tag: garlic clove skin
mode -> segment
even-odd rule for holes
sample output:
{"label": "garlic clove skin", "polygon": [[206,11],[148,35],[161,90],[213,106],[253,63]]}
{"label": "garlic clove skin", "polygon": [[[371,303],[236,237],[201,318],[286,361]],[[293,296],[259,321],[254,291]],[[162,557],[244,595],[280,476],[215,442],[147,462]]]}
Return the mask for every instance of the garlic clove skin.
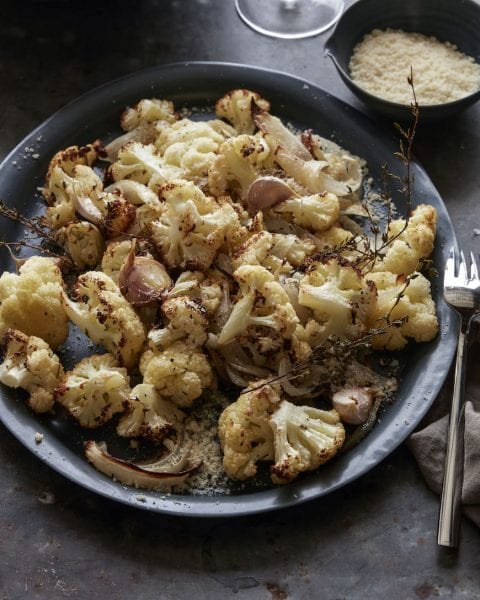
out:
{"label": "garlic clove skin", "polygon": [[265,176],[257,179],[251,184],[248,190],[246,199],[248,213],[253,216],[258,212],[280,203],[294,195],[292,190],[282,179],[272,176]]}
{"label": "garlic clove skin", "polygon": [[372,388],[364,387],[348,387],[340,390],[335,393],[332,398],[332,403],[333,407],[339,414],[342,421],[349,424],[360,425],[366,421],[372,407],[374,392]]}
{"label": "garlic clove skin", "polygon": [[134,306],[145,306],[157,301],[161,300],[165,291],[172,285],[172,281],[164,266],[153,258],[148,256],[135,256],[136,244],[134,243],[126,259],[123,264],[119,274],[119,286],[122,293],[129,302]]}

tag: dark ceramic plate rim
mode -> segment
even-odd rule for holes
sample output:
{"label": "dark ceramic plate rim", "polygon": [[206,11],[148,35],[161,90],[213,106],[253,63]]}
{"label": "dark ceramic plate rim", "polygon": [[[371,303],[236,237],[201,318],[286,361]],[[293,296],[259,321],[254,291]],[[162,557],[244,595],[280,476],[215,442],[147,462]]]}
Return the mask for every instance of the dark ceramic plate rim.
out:
{"label": "dark ceramic plate rim", "polygon": [[[433,402],[447,374],[455,349],[455,323],[439,292],[442,281],[439,277],[435,292],[440,322],[440,334],[434,342],[416,349],[416,362],[403,379],[397,399],[365,442],[315,473],[284,487],[232,496],[172,495],[127,488],[109,479],[89,466],[81,454],[73,452],[53,436],[47,434],[41,444],[34,443],[35,432],[42,431],[42,423],[20,403],[12,401],[7,389],[0,392],[0,417],[4,424],[33,454],[70,480],[107,498],[139,508],[171,515],[197,517],[229,517],[278,510],[325,495],[353,481],[381,462],[413,431]],[[237,64],[188,62],[153,67],[113,81],[86,93],[54,114],[19,143],[0,165],[0,197],[9,202],[20,203],[15,194],[17,180],[30,175],[35,185],[40,185],[43,177],[43,165],[27,163],[20,174],[12,165],[19,162],[26,149],[35,144],[40,136],[47,141],[44,150],[46,157],[69,143],[83,143],[82,133],[105,113],[112,113],[112,102],[118,115],[125,105],[145,96],[176,94],[179,98],[199,103],[198,89],[208,103],[220,92],[236,87],[251,87],[275,99],[273,111],[285,115],[302,115],[305,110],[313,112],[320,128],[327,109],[334,128],[338,128],[340,142],[353,126],[377,153],[395,151],[397,142],[386,130],[375,132],[378,127],[370,119],[311,83],[284,73]],[[443,202],[423,169],[416,164],[414,169],[420,201],[429,200],[438,210],[439,222],[435,261],[437,268],[444,264],[448,245],[455,243],[453,227]]]}

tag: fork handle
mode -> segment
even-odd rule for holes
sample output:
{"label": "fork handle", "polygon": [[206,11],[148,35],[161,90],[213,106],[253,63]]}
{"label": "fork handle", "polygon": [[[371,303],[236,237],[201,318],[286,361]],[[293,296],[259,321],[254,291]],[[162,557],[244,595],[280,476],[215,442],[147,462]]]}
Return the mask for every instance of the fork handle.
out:
{"label": "fork handle", "polygon": [[440,508],[437,541],[439,545],[454,548],[458,546],[461,515],[460,511],[463,479],[464,443],[465,417],[464,419],[465,401],[466,361],[468,336],[470,327],[470,321],[462,317],[462,323],[459,335],[456,358],[453,393],[448,432],[444,477]]}

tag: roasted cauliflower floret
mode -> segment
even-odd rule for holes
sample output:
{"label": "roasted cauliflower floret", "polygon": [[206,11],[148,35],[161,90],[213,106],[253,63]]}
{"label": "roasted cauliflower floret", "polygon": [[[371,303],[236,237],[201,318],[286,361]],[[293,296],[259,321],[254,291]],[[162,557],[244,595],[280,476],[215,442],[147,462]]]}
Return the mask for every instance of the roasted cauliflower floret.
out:
{"label": "roasted cauliflower floret", "polygon": [[370,317],[370,327],[377,328],[385,325],[385,319],[387,315],[390,321],[400,320],[406,318],[405,322],[399,326],[390,326],[385,333],[375,336],[372,341],[372,346],[377,349],[400,350],[405,347],[410,338],[418,342],[426,342],[431,340],[438,334],[438,322],[435,310],[435,304],[431,296],[431,289],[429,281],[419,273],[415,273],[407,277],[386,272],[381,273],[371,273],[366,277],[374,283],[377,289],[377,299]]}
{"label": "roasted cauliflower floret", "polygon": [[146,185],[130,179],[123,179],[112,184],[105,188],[105,193],[119,192],[135,209],[133,219],[129,224],[128,231],[129,235],[138,235],[143,233],[148,227],[149,223],[159,218],[162,213],[162,205],[156,193]]}
{"label": "roasted cauliflower floret", "polygon": [[315,232],[322,232],[328,229],[337,221],[339,214],[339,204],[338,199],[334,194],[328,193],[299,197],[292,197],[280,203],[274,207],[273,211],[279,214],[290,215],[294,223],[300,226]]}
{"label": "roasted cauliflower floret", "polygon": [[54,205],[47,208],[47,218],[52,228],[60,228],[77,219],[76,214],[101,228],[107,237],[113,237],[126,230],[135,217],[135,208],[123,195],[119,190],[107,193],[103,189],[103,183],[91,167],[79,164],[74,167],[71,176],[56,166],[53,170],[50,178],[49,184],[53,191],[50,197]]}
{"label": "roasted cauliflower floret", "polygon": [[213,382],[213,376],[209,361],[200,349],[188,345],[181,341],[177,341],[161,351],[147,350],[142,356],[140,362],[140,370],[144,378],[144,382],[154,385],[161,397],[169,399],[179,407],[188,407],[202,394],[203,390],[209,388]]}
{"label": "roasted cauliflower floret", "polygon": [[192,121],[188,119],[183,119],[170,126],[161,128],[155,143],[159,154],[163,156],[165,163],[182,169],[187,177],[194,179],[206,177],[210,165],[215,159],[221,144],[229,137],[235,135],[235,131],[223,122],[219,121]]}
{"label": "roasted cauliflower floret", "polygon": [[162,311],[169,321],[168,325],[163,328],[154,328],[149,332],[148,337],[151,347],[156,348],[166,347],[178,340],[184,340],[188,345],[197,346],[202,346],[207,339],[208,318],[206,310],[199,301],[192,299],[186,295],[167,299],[162,305]]}
{"label": "roasted cauliflower floret", "polygon": [[4,360],[0,365],[0,382],[9,387],[24,389],[30,394],[26,404],[36,413],[43,413],[52,409],[54,402],[54,391],[63,375],[63,369],[58,357],[53,353],[49,346],[43,339],[33,336],[28,336],[20,331],[8,329],[2,341]]}
{"label": "roasted cauliflower floret", "polygon": [[97,189],[102,190],[102,183],[91,167],[102,152],[100,141],[84,146],[72,146],[55,154],[49,165],[45,185],[42,192],[49,206],[47,210],[47,218],[52,228],[62,227],[71,221],[75,220],[75,197],[91,196]]}
{"label": "roasted cauliflower floret", "polygon": [[170,100],[151,98],[153,99],[141,99],[135,106],[127,108],[121,116],[121,126],[126,131],[130,131],[142,124],[148,123],[152,123],[156,121],[164,121],[171,123],[176,121],[177,117],[174,111],[174,104]]}
{"label": "roasted cauliflower floret", "polygon": [[161,397],[153,385],[149,384],[139,384],[133,388],[124,404],[126,414],[121,417],[117,427],[117,433],[122,437],[130,438],[135,437],[141,437],[154,442],[160,442],[175,426],[183,421],[186,415],[171,402]]}
{"label": "roasted cauliflower floret", "polygon": [[233,479],[242,480],[256,476],[258,461],[272,461],[274,457],[274,443],[273,432],[268,419],[281,401],[278,391],[272,386],[257,382],[252,389],[248,389],[233,403],[226,407],[220,416],[218,426],[218,432],[224,456],[223,463],[226,474]]}
{"label": "roasted cauliflower floret", "polygon": [[121,241],[113,241],[109,243],[103,255],[101,263],[101,270],[113,280],[118,286],[119,274],[132,248],[132,240],[123,240]]}
{"label": "roasted cauliflower floret", "polygon": [[104,246],[104,240],[98,228],[90,222],[84,221],[80,221],[69,224],[58,230],[58,241],[65,249],[73,261],[75,267],[81,270],[88,268],[92,268],[99,264],[102,258]]}
{"label": "roasted cauliflower floret", "polygon": [[335,259],[331,259],[325,262],[317,261],[312,262],[306,274],[300,283],[298,300],[300,304],[313,310],[315,319],[325,327],[325,338],[331,335],[341,338],[355,338],[362,334],[365,329],[371,304],[375,297],[374,287],[365,282],[357,270],[346,262]]}
{"label": "roasted cauliflower floret", "polygon": [[264,262],[270,254],[273,242],[273,237],[271,233],[267,231],[261,231],[252,235],[244,242],[240,246],[234,250],[232,258],[232,265],[233,269],[236,269],[243,265],[263,265]]}
{"label": "roasted cauliflower floret", "polygon": [[161,186],[171,179],[178,178],[183,176],[183,170],[171,165],[166,165],[161,156],[157,154],[153,144],[146,145],[139,142],[129,142],[118,151],[118,158],[116,162],[111,165],[109,172],[114,181],[126,180],[130,179],[147,186],[157,192]]}
{"label": "roasted cauliflower floret", "polygon": [[241,334],[248,333],[249,328],[262,327],[270,328],[287,340],[295,330],[299,320],[291,304],[287,293],[268,270],[260,266],[243,265],[235,271],[234,277],[240,286],[238,298],[228,319],[222,330],[218,340],[219,344],[226,344]]}
{"label": "roasted cauliflower floret", "polygon": [[236,89],[228,92],[216,102],[215,111],[217,116],[230,122],[239,134],[253,134],[256,128],[252,115],[252,103],[254,103],[263,110],[270,111],[270,103],[261,97],[258,93],[245,89]]}
{"label": "roasted cauliflower floret", "polygon": [[114,414],[122,412],[129,396],[130,391],[128,374],[125,368],[119,367],[114,357],[110,354],[88,356],[80,361],[71,371],[67,372],[55,391],[55,400],[61,404],[83,427],[94,428],[101,426],[111,419]]}
{"label": "roasted cauliflower floret", "polygon": [[225,281],[223,277],[214,271],[207,271],[205,274],[199,271],[184,271],[178,278],[172,288],[168,293],[168,298],[173,298],[186,295],[193,299],[198,300],[207,311],[209,315],[213,314],[218,308],[224,296],[223,288]]}
{"label": "roasted cauliflower floret", "polygon": [[315,246],[313,242],[307,238],[300,238],[296,235],[292,234],[284,234],[276,233],[272,235],[272,241],[271,254],[282,261],[286,261],[293,267],[297,267],[301,266],[309,255],[313,254],[315,250]]}
{"label": "roasted cauliflower floret", "polygon": [[230,191],[237,193],[240,197],[245,198],[251,184],[256,180],[261,169],[270,166],[270,149],[264,138],[259,135],[241,135],[227,140],[220,147],[218,156],[208,171],[208,181],[210,192],[215,196],[221,196]]}
{"label": "roasted cauliflower floret", "polygon": [[61,295],[67,316],[93,341],[104,346],[115,358],[121,364],[128,368],[132,367],[137,360],[145,340],[145,333],[141,321],[131,306],[121,293],[114,281],[104,273],[99,271],[91,271],[79,276],[75,286],[75,301],[70,300],[65,292]]}
{"label": "roasted cauliflower floret", "polygon": [[399,235],[389,246],[383,259],[375,264],[374,271],[386,271],[398,274],[409,275],[418,269],[420,260],[429,256],[433,250],[436,228],[437,215],[435,208],[429,205],[421,204],[413,211],[406,227],[404,219],[398,219],[391,222],[388,229],[388,238]]}
{"label": "roasted cauliflower floret", "polygon": [[206,270],[211,264],[218,250],[223,243],[230,230],[238,225],[238,217],[232,206],[227,203],[220,204],[213,199],[208,197],[196,186],[191,182],[184,180],[173,180],[161,188],[160,193],[165,203],[164,211],[160,219],[151,223],[152,238],[159,249],[166,265],[171,268],[195,269]]}
{"label": "roasted cauliflower floret", "polygon": [[19,330],[26,334],[43,338],[54,350],[66,340],[68,334],[68,319],[61,302],[63,283],[60,270],[50,258],[34,256],[30,258],[20,267],[19,274],[4,272],[0,278],[0,335],[4,334],[9,328]]}
{"label": "roasted cauliflower floret", "polygon": [[275,463],[271,468],[271,476],[274,483],[281,484],[290,482],[303,472],[314,470],[334,456],[343,444],[345,437],[345,431],[338,414],[335,410],[326,411],[308,406],[298,406],[284,400],[270,417],[269,422],[274,434]]}

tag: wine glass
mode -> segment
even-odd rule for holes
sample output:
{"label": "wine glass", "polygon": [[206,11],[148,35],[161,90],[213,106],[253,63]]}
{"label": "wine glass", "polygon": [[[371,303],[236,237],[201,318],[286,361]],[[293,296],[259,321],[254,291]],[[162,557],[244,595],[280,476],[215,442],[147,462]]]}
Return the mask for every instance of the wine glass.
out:
{"label": "wine glass", "polygon": [[259,33],[272,37],[288,39],[298,39],[317,35],[334,25],[344,10],[344,0],[235,0],[235,6],[239,15],[245,23]]}

